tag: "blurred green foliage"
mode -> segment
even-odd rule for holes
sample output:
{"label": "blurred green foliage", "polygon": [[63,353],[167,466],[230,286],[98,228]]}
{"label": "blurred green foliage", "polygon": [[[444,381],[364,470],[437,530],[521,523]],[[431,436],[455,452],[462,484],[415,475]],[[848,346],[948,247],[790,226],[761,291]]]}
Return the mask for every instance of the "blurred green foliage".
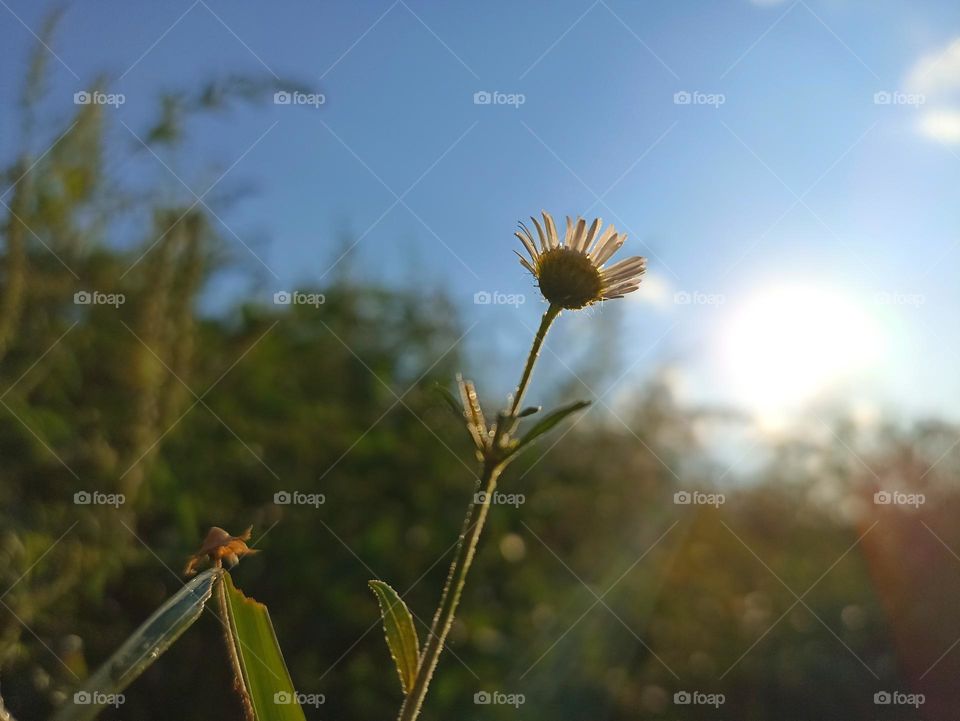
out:
{"label": "blurred green foliage", "polygon": [[[22,721],[43,718],[182,582],[179,569],[212,524],[236,533],[252,523],[259,555],[244,560],[234,575],[246,593],[269,605],[296,688],[327,700],[307,718],[390,719],[401,701],[367,579],[382,578],[403,593],[423,635],[440,591],[475,473],[468,440],[431,388],[467,368],[458,343],[463,327],[452,301],[441,292],[387,289],[339,276],[325,288],[322,307],[246,303],[214,317],[198,312],[198,299],[230,255],[207,209],[158,203],[159,189],[125,192],[106,169],[108,125],[101,106],[84,105],[52,128],[36,121],[44,73],[35,66],[24,98],[24,153],[5,168],[0,277],[0,687],[8,709]],[[500,490],[525,495],[524,505],[495,507],[424,717],[553,719],[724,718],[752,719],[875,718],[874,692],[885,688],[926,692],[925,718],[950,718],[959,701],[960,651],[940,658],[960,632],[954,600],[960,590],[956,428],[944,423],[863,427],[842,421],[776,445],[772,461],[745,478],[713,460],[701,443],[703,429],[734,422],[722,415],[677,406],[666,384],[655,380],[613,416],[594,406],[580,423],[554,431],[510,468]],[[210,613],[127,691],[125,706],[103,718],[200,719],[239,717],[218,620]],[[183,136],[185,115],[219,109],[229,95],[253,96],[257,85],[233,80],[162,100],[157,122],[140,135],[153,144],[176,144]],[[673,504],[677,490],[712,489],[722,476],[726,502],[720,509]],[[919,511],[871,503],[877,488],[922,491],[928,500]],[[672,704],[674,692],[725,693],[721,711]],[[126,296],[121,306],[75,304],[74,293],[94,290]],[[120,507],[75,504],[79,491],[124,494]],[[475,693],[524,694],[524,706],[474,704]],[[276,504],[280,491],[324,495],[318,507]],[[118,218],[140,220],[139,229],[116,242]]]}

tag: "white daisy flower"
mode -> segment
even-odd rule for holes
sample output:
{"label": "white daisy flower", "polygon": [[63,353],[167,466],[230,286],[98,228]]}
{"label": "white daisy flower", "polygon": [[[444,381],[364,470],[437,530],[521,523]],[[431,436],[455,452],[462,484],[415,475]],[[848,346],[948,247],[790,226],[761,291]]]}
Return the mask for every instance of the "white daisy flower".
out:
{"label": "white daisy flower", "polygon": [[598,217],[588,227],[584,219],[579,217],[574,221],[568,216],[565,236],[561,243],[552,216],[543,210],[543,225],[535,218],[531,218],[537,232],[538,240],[524,224],[520,223],[521,230],[515,234],[530,255],[529,260],[518,253],[522,265],[533,274],[545,299],[553,305],[566,309],[579,309],[600,301],[619,298],[638,289],[641,278],[646,268],[646,259],[638,256],[628,258],[608,266],[606,264],[623,244],[626,238],[626,234],[618,234],[612,225],[600,233],[602,221]]}

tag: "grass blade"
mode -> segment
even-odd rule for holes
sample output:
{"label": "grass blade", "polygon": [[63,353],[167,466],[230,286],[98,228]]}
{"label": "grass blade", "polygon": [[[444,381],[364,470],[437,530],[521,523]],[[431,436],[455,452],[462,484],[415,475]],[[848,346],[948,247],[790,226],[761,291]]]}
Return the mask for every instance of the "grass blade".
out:
{"label": "grass blade", "polygon": [[571,414],[590,406],[590,401],[578,401],[562,407],[550,413],[544,417],[538,422],[520,439],[515,447],[515,452],[520,450],[526,446],[537,438],[550,430]]}
{"label": "grass blade", "polygon": [[163,653],[199,617],[211,595],[214,585],[223,573],[222,569],[212,568],[194,578],[156,610],[83,685],[54,717],[54,721],[84,721],[95,718],[103,708],[116,702],[116,697]]}
{"label": "grass blade", "polygon": [[246,596],[234,586],[229,573],[224,573],[221,588],[221,601],[228,627],[227,642],[229,651],[238,672],[237,682],[249,717],[255,721],[305,721],[305,717],[288,671],[266,606]]}

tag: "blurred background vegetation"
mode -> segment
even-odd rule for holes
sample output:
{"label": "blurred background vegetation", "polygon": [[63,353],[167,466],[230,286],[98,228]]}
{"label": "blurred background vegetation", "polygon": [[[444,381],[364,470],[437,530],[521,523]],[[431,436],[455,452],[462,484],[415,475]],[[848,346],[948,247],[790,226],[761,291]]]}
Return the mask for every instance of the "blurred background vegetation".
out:
{"label": "blurred background vegetation", "polygon": [[[44,54],[37,54],[23,98],[24,154],[4,168],[0,292],[0,685],[7,709],[22,721],[44,718],[182,582],[179,570],[212,524],[236,533],[252,523],[259,554],[244,561],[233,574],[239,587],[268,605],[297,688],[327,698],[308,718],[391,719],[401,699],[366,580],[380,576],[404,593],[423,630],[437,599],[475,473],[467,441],[432,389],[475,370],[457,345],[467,325],[444,292],[372,286],[344,271],[324,286],[322,307],[241,303],[216,315],[202,312],[201,296],[221,271],[242,272],[206,206],[167,205],[161,188],[126,188],[110,170],[111,136],[101,105],[82,105],[52,126],[32,112],[44,91]],[[923,718],[952,718],[960,701],[957,598],[960,582],[956,440],[960,429],[933,420],[907,426],[892,420],[866,428],[840,417],[820,436],[778,440],[764,466],[729,475],[701,440],[711,424],[735,423],[726,412],[679,407],[664,380],[655,377],[633,397],[619,402],[620,420],[598,407],[568,431],[558,430],[510,469],[501,489],[525,495],[524,505],[496,507],[427,707],[426,717],[532,719],[736,718],[740,719],[917,718],[913,711],[874,706],[874,692],[891,689],[927,694]],[[239,717],[217,621],[210,613],[126,692],[126,704],[103,718],[200,719]],[[160,99],[156,125],[138,131],[149,146],[179,143],[185,115],[220,112],[233,101],[256,101],[270,86],[234,77]],[[919,510],[872,504],[881,487],[926,494]],[[722,508],[675,505],[674,492],[697,489],[725,493]],[[724,693],[721,710],[673,705],[674,692]],[[325,494],[318,508],[274,504],[280,490]],[[123,305],[77,305],[73,294],[94,289],[126,296]],[[524,694],[523,707],[474,705],[478,691]],[[78,491],[124,494],[119,508],[75,504]],[[540,386],[539,401],[583,390]],[[585,378],[605,375],[603,364],[576,369]]]}

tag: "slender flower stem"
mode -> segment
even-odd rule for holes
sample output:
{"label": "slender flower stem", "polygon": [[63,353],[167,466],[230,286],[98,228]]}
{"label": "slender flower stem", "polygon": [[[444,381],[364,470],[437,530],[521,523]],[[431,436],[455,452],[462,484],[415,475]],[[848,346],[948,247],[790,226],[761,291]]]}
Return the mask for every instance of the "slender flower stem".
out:
{"label": "slender flower stem", "polygon": [[[482,464],[482,473],[475,490],[484,492],[482,503],[472,502],[468,507],[463,523],[455,556],[449,569],[448,574],[426,643],[420,656],[419,665],[414,683],[400,710],[398,721],[415,721],[420,712],[454,618],[489,510],[499,477],[507,463],[498,453],[498,447],[490,447]],[[508,414],[515,418],[549,327],[559,314],[561,307],[551,304],[544,314],[534,340]]]}
{"label": "slender flower stem", "polygon": [[[476,487],[484,490],[483,502],[478,506],[474,501],[468,506],[454,560],[451,564],[439,604],[433,619],[429,635],[420,659],[419,666],[413,687],[405,698],[397,721],[413,721],[418,716],[427,693],[429,684],[442,652],[446,638],[452,625],[464,586],[489,509],[503,465],[488,460],[483,467],[483,474]],[[478,508],[476,521],[473,521],[474,508]]]}
{"label": "slender flower stem", "polygon": [[545,312],[543,316],[525,365],[524,370],[513,399],[510,410],[510,415],[514,417],[520,409],[520,405],[532,374],[533,367],[538,357],[549,327],[559,314],[561,310],[560,306],[551,304]]}

